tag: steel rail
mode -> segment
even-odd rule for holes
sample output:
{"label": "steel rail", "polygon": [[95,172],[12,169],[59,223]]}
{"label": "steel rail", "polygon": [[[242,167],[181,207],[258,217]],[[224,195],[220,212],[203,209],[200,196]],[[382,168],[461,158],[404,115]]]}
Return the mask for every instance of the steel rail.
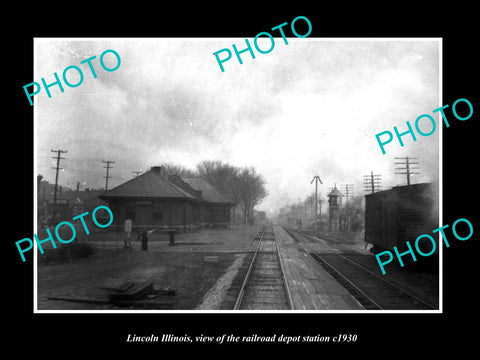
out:
{"label": "steel rail", "polygon": [[[325,264],[333,271],[344,281],[349,284],[352,288],[369,301],[376,307],[382,311],[382,307],[376,302],[372,299],[360,289],[351,281],[347,278],[339,271],[332,265],[322,257],[321,257],[317,251],[316,251],[309,245],[304,241],[297,236],[295,236],[290,230],[284,229],[293,237],[299,241],[305,246],[309,248],[310,252],[312,252]],[[301,232],[300,232],[303,236],[307,236]]]}
{"label": "steel rail", "polygon": [[275,243],[277,251],[277,254],[279,261],[282,274],[283,281],[287,298],[288,305],[290,309],[290,310],[294,310],[293,300],[291,294],[287,281],[284,267],[282,258],[281,257],[280,250],[278,245],[278,241],[275,236]]}
{"label": "steel rail", "polygon": [[[336,252],[338,256],[348,261],[354,265],[362,269],[363,270],[394,289],[402,292],[416,301],[429,308],[436,310],[436,307],[430,304],[419,298],[415,295],[411,293],[407,290],[396,285],[376,274],[362,265],[351,259],[338,252]],[[319,238],[315,235],[305,235],[311,238],[313,236]]]}
{"label": "steel rail", "polygon": [[[254,236],[259,238],[257,245],[255,249],[254,254],[250,263],[248,269],[241,286],[240,290],[233,308],[235,310],[239,310],[242,305],[244,298],[245,290],[250,280],[253,269],[263,240],[267,231],[267,227],[263,227],[259,233],[259,235]],[[285,270],[282,259],[280,254],[280,250],[278,245],[278,241],[275,236],[273,237],[275,244],[276,254],[279,262],[280,270],[282,274],[282,280],[287,299],[286,298],[289,309],[293,310],[294,308],[293,302],[290,290],[286,279]]]}
{"label": "steel rail", "polygon": [[[359,288],[323,257],[318,251],[314,249],[308,244],[297,236],[296,236],[289,230],[285,229],[291,236],[295,238],[299,241],[305,246],[319,259],[324,263],[341,278],[349,284],[354,290],[359,292],[361,296],[362,296],[372,303],[377,308],[383,311],[383,307],[381,306],[363,291]],[[350,263],[366,272],[370,275],[373,275],[376,279],[380,280],[385,284],[394,289],[403,293],[414,300],[426,307],[435,310],[436,308],[430,304],[426,303],[425,301],[420,299],[416,296],[405,290],[393,284],[377,275],[360,264],[348,258],[337,251],[333,252],[343,259],[348,260]],[[303,236],[311,239],[311,235],[307,234],[302,231],[295,230]],[[322,244],[322,246],[336,250],[332,246]]]}
{"label": "steel rail", "polygon": [[261,243],[264,237],[266,231],[266,227],[264,227],[259,231],[258,242],[256,248],[245,277],[243,281],[236,301],[233,308],[235,310],[239,310],[242,303],[245,290],[246,287],[250,279],[251,274]]}

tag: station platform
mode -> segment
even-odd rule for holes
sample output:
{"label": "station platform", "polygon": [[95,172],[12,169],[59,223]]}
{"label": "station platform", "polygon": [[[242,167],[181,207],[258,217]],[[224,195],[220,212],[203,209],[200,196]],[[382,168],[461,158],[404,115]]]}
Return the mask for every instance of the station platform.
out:
{"label": "station platform", "polygon": [[316,261],[280,226],[273,226],[274,233],[278,243],[284,267],[285,273],[291,294],[295,310],[364,310],[363,306],[344,288]]}

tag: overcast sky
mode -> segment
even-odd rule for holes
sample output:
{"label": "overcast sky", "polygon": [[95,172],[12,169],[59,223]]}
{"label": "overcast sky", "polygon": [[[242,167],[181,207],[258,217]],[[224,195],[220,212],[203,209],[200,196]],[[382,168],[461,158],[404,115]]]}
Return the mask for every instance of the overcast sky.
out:
{"label": "overcast sky", "polygon": [[[431,114],[438,121],[438,113],[433,115],[432,110],[441,106],[439,88],[440,45],[437,39],[422,40],[368,39],[360,40],[288,38],[288,46],[277,37],[274,50],[267,54],[256,53],[255,60],[247,53],[242,54],[243,66],[234,58],[224,63],[225,73],[221,71],[212,53],[235,43],[240,50],[244,47],[245,39],[138,39],[127,39],[36,39],[36,82],[44,76],[47,83],[53,82],[53,72],[61,74],[67,66],[76,65],[84,69],[84,81],[80,86],[60,92],[57,87],[51,88],[52,98],[48,98],[44,90],[35,97],[37,140],[37,172],[50,182],[54,183],[56,164],[51,149],[68,150],[61,162],[60,184],[74,188],[79,181],[83,187],[102,188],[105,184],[104,160],[116,161],[110,172],[109,189],[133,178],[132,171],[143,171],[153,166],[168,162],[194,169],[199,161],[219,159],[237,166],[253,166],[266,179],[269,196],[256,208],[271,212],[288,203],[302,200],[314,190],[313,176],[318,174],[324,183],[319,188],[322,198],[333,184],[354,184],[356,195],[363,195],[363,176],[372,172],[382,175],[383,189],[406,183],[406,178],[395,174],[394,156],[419,157],[421,174],[412,178],[413,182],[436,181],[439,175],[439,129],[429,137],[417,136],[417,143],[406,135],[403,149],[396,141],[386,146],[387,155],[382,155],[374,134],[397,127],[402,131],[421,114]],[[117,71],[107,72],[100,67],[99,56],[108,48],[120,53],[121,64]],[[87,65],[79,62],[94,55],[98,57],[92,61],[99,78],[93,79]],[[110,53],[104,57],[108,66],[115,66],[115,58]],[[76,82],[74,71],[68,73],[70,82]],[[424,122],[423,130],[427,132],[432,128]]]}

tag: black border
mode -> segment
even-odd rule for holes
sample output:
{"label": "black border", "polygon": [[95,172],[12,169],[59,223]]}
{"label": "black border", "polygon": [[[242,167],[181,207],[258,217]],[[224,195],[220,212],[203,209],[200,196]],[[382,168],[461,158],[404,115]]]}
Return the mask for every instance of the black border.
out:
{"label": "black border", "polygon": [[[249,344],[196,345],[160,344],[126,344],[125,340],[128,333],[148,335],[166,333],[215,336],[230,332],[237,335],[264,334],[316,334],[357,333],[357,343],[342,344],[300,344],[305,349],[317,350],[312,354],[321,355],[322,351],[367,350],[363,355],[379,353],[387,356],[400,352],[414,356],[424,351],[431,355],[435,349],[462,347],[463,353],[475,344],[475,326],[469,326],[471,317],[476,311],[475,277],[478,249],[478,215],[473,210],[477,195],[475,170],[476,166],[475,129],[480,109],[475,81],[479,79],[477,67],[474,8],[458,3],[426,9],[404,3],[390,4],[384,8],[340,4],[336,10],[316,4],[297,9],[278,3],[260,11],[258,6],[229,3],[209,7],[203,3],[198,10],[185,3],[180,11],[157,4],[111,4],[102,9],[97,5],[85,4],[81,7],[29,8],[14,14],[13,25],[3,31],[8,38],[4,69],[7,79],[5,106],[8,114],[4,121],[4,189],[7,195],[5,203],[7,220],[4,224],[7,233],[2,244],[8,266],[4,272],[8,291],[4,291],[4,310],[8,319],[6,344],[14,350],[25,350],[28,343],[33,350],[53,355],[94,354],[102,349],[111,352],[131,350],[135,353],[142,349],[165,357],[164,349],[174,349],[177,355],[185,351],[235,349],[248,348]],[[444,314],[195,314],[33,314],[33,257],[28,258],[26,263],[21,262],[14,244],[16,240],[33,235],[33,108],[28,105],[22,86],[33,81],[33,37],[229,37],[252,38],[258,33],[299,16],[307,16],[313,25],[312,37],[443,37],[443,104],[451,104],[459,98],[467,98],[474,106],[474,116],[466,122],[452,120],[450,129],[444,127],[443,174],[443,224],[452,224],[457,218],[468,218],[475,228],[474,236],[466,242],[452,241],[450,248],[444,250]],[[286,355],[295,353],[300,345],[277,345],[265,347],[278,349]],[[70,349],[66,354],[60,351],[63,345]]]}

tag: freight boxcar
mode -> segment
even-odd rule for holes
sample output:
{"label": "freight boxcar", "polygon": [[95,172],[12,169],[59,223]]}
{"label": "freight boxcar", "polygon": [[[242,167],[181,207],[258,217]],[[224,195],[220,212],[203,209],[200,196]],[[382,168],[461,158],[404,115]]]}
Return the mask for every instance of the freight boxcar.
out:
{"label": "freight boxcar", "polygon": [[[413,246],[417,237],[422,234],[430,234],[436,239],[438,248],[438,234],[433,235],[431,231],[439,227],[438,194],[438,187],[431,183],[422,183],[406,186],[398,186],[391,189],[370,194],[365,196],[365,242],[372,244],[371,252],[376,253],[385,250],[392,250],[395,245],[399,251],[407,251],[406,240]],[[420,249],[428,253],[432,247],[431,243],[427,242],[419,242]]]}

